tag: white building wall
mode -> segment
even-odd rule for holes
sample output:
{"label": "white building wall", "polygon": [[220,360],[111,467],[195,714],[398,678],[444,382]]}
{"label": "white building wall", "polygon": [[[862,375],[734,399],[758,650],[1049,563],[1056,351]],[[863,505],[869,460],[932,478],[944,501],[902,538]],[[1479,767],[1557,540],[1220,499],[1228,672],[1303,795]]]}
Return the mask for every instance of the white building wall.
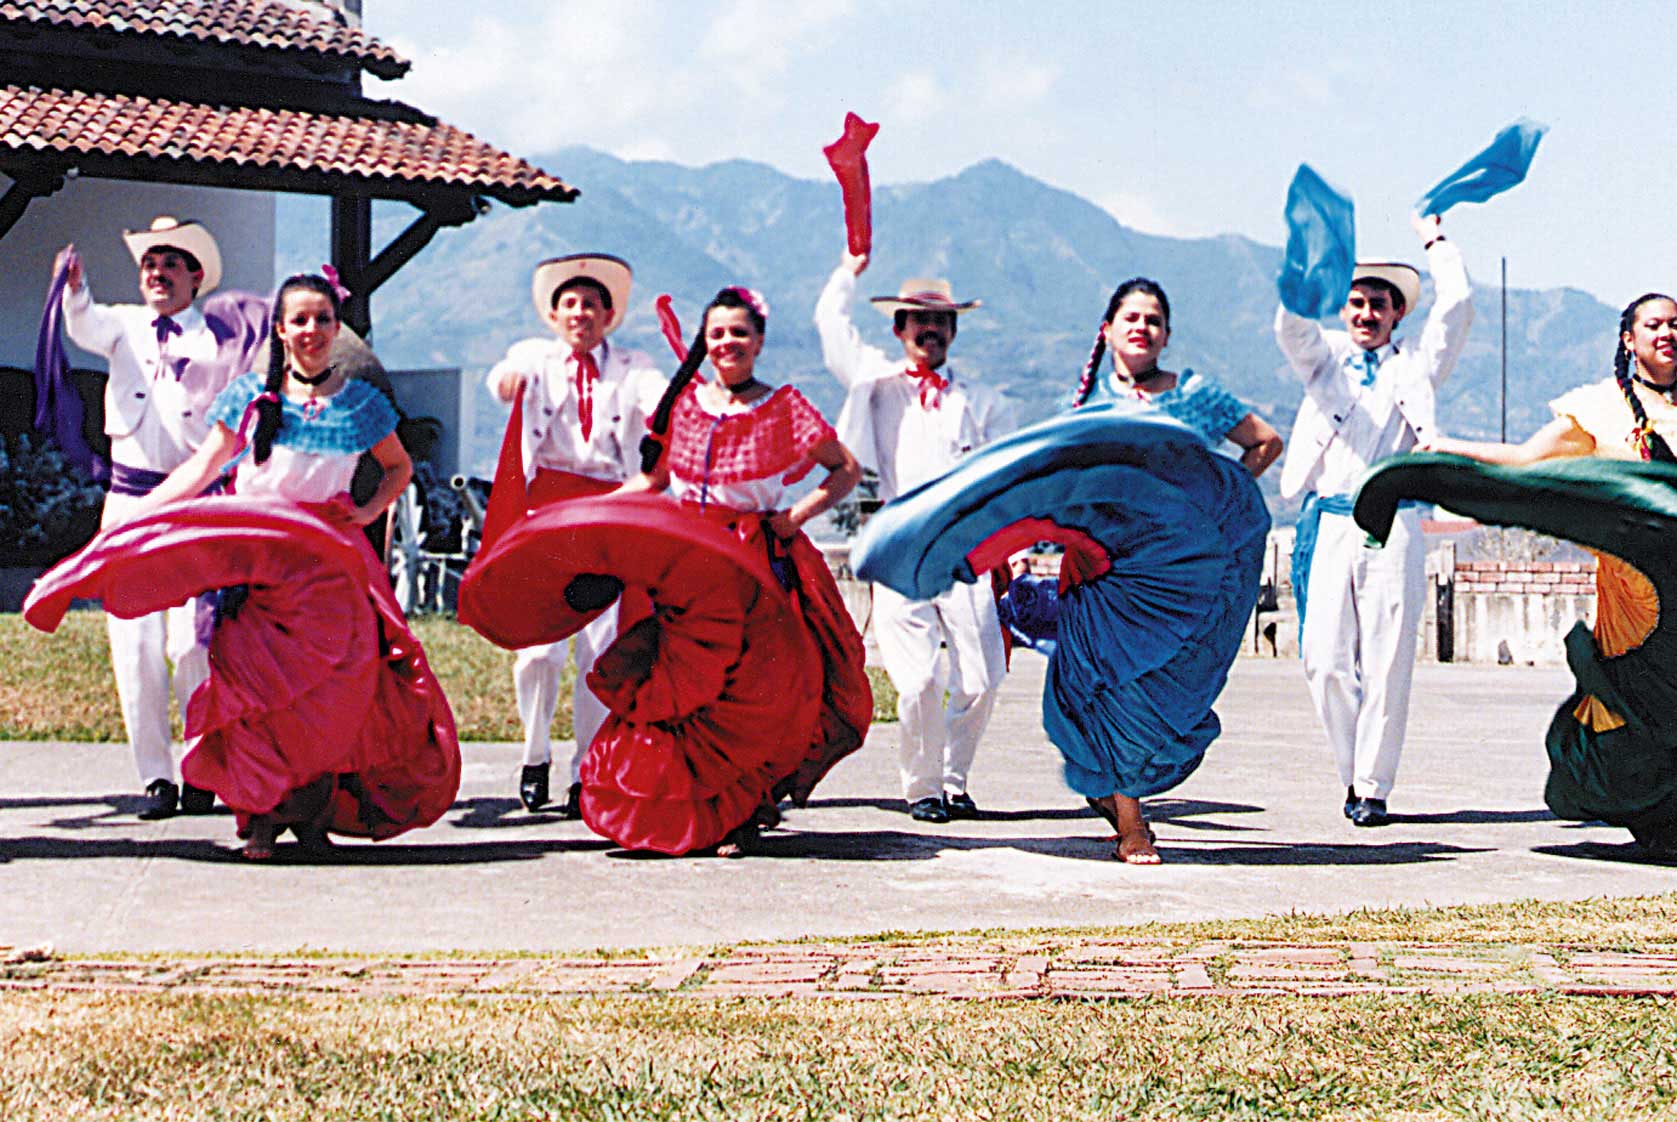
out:
{"label": "white building wall", "polygon": [[[273,196],[263,192],[223,190],[115,180],[75,178],[52,196],[34,200],[0,243],[0,365],[32,368],[37,331],[55,254],[64,245],[73,241],[81,252],[98,300],[113,303],[137,302],[137,271],[121,239],[122,230],[146,228],[159,213],[200,221],[215,235],[222,254],[224,271],[221,287],[268,293],[274,285],[275,211]],[[73,365],[103,370],[103,363],[72,347],[70,351]],[[12,181],[0,175],[0,194]]]}

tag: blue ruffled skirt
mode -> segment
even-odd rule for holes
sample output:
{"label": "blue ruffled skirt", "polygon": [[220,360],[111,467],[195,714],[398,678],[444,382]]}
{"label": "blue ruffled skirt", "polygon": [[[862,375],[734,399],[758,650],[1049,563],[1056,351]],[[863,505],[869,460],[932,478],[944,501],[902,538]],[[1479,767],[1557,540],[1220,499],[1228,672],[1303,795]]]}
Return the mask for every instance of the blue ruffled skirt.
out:
{"label": "blue ruffled skirt", "polygon": [[1043,701],[1044,728],[1063,755],[1068,786],[1087,797],[1154,795],[1177,785],[1196,769],[1221,726],[1212,708],[1239,648],[1256,597],[1269,516],[1254,480],[1240,464],[1209,449],[1194,430],[1156,411],[1099,405],[1051,419],[978,451],[942,477],[901,496],[869,520],[852,553],[856,573],[914,599],[929,599],[959,581],[971,582],[1015,550],[1045,539],[1068,545],[1066,569],[1080,578],[1062,591],[1056,650],[1051,654]]}

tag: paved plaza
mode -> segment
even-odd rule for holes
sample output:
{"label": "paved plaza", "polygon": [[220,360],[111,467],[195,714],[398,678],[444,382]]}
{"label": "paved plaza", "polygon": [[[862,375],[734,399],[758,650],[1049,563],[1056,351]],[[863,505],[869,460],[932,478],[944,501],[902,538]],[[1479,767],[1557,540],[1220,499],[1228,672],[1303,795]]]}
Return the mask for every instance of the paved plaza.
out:
{"label": "paved plaza", "polygon": [[[986,817],[939,827],[912,822],[896,797],[896,727],[875,728],[865,749],[836,768],[807,809],[793,811],[748,859],[666,858],[624,853],[577,823],[522,812],[514,796],[518,746],[469,744],[459,802],[435,827],[382,844],[345,843],[332,863],[306,863],[291,845],[268,867],[239,860],[230,815],[137,822],[132,765],[124,745],[0,743],[0,946],[50,944],[59,952],[476,952],[682,947],[927,930],[986,931],[992,940],[1032,928],[1352,911],[1359,908],[1643,894],[1677,890],[1677,869],[1638,862],[1623,830],[1555,821],[1542,806],[1543,728],[1571,682],[1564,669],[1423,665],[1390,827],[1356,831],[1340,815],[1342,794],[1295,661],[1241,660],[1218,707],[1225,727],[1201,770],[1179,789],[1147,803],[1166,864],[1137,869],[1114,862],[1107,829],[1065,787],[1038,718],[1043,660],[1021,653],[980,754],[971,789]],[[997,979],[1049,976],[1028,944],[980,953]],[[1561,986],[1529,952],[1503,981]],[[1370,960],[1401,981],[1403,948],[1386,948]],[[1335,950],[1323,968],[1355,982],[1350,950]]]}

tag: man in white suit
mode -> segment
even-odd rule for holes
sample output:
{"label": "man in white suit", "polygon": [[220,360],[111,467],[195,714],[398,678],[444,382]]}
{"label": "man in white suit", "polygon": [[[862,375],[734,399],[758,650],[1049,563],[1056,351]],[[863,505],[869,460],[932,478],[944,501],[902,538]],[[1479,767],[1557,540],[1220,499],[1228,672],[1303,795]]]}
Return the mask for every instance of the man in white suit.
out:
{"label": "man in white suit", "polygon": [[1282,497],[1303,496],[1292,576],[1302,618],[1301,651],[1308,685],[1347,790],[1343,811],[1356,827],[1388,823],[1387,801],[1400,763],[1425,586],[1423,541],[1418,509],[1401,509],[1385,547],[1372,547],[1351,517],[1351,498],[1365,471],[1383,459],[1412,449],[1435,434],[1436,390],[1450,373],[1467,339],[1473,315],[1470,283],[1459,250],[1440,233],[1437,216],[1413,218],[1436,286],[1434,304],[1414,345],[1393,340],[1393,332],[1420,299],[1420,273],[1410,266],[1396,263],[1357,263],[1348,300],[1339,315],[1347,331],[1323,331],[1318,323],[1279,309],[1274,329],[1281,349],[1306,384],[1281,477]]}
{"label": "man in white suit", "polygon": [[[109,367],[104,406],[104,430],[111,439],[111,478],[100,523],[106,527],[129,518],[147,493],[195,452],[208,434],[209,405],[230,380],[251,368],[266,331],[234,323],[233,305],[212,309],[200,304],[220,283],[223,266],[216,241],[202,224],[159,215],[148,229],[124,232],[124,240],[137,266],[141,303],[108,305],[96,302],[73,245],[62,250],[57,263],[67,276],[62,301],[65,331],[78,346],[107,360]],[[183,716],[192,693],[209,675],[208,651],[198,638],[195,601],[134,619],[106,616],[119,703],[145,795],[138,817],[161,820],[177,812],[208,813],[215,798],[208,790],[176,786],[169,713],[172,662],[174,693]]]}
{"label": "man in white suit", "polygon": [[[640,440],[667,382],[643,352],[611,346],[607,338],[622,323],[628,304],[633,272],[624,260],[604,254],[576,254],[541,262],[532,279],[532,297],[539,314],[554,336],[516,342],[486,377],[490,390],[502,401],[522,400],[521,452],[530,508],[576,496],[605,494],[640,471]],[[521,649],[515,658],[515,693],[525,736],[525,753],[519,796],[526,810],[535,811],[549,802],[551,751],[550,730],[569,641]],[[576,675],[573,698],[575,748],[570,761],[567,796],[558,810],[563,817],[580,818],[580,765],[587,748],[607,713],[584,680],[595,660],[617,637],[617,609],[613,606],[576,635]]]}
{"label": "man in white suit", "polygon": [[[897,295],[873,298],[872,303],[890,317],[903,354],[894,358],[862,341],[849,316],[857,279],[869,258],[846,253],[822,292],[814,312],[826,366],[848,391],[838,426],[839,437],[863,466],[878,473],[880,498],[886,501],[948,470],[967,453],[1011,430],[1013,421],[1000,394],[953,373],[945,362],[957,329],[957,317],[978,306],[978,301],[955,302],[947,280],[907,280]],[[938,823],[979,814],[967,789],[968,773],[1007,667],[1000,626],[989,581],[958,585],[931,601],[910,601],[880,584],[873,588],[873,627],[885,668],[899,696],[900,770],[905,799],[915,820]]]}

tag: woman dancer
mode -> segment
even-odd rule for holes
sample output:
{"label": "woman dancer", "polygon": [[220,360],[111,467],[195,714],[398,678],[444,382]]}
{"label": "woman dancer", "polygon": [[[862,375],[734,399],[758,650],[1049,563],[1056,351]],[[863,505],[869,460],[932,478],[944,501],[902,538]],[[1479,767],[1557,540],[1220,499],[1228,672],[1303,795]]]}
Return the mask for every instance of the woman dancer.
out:
{"label": "woman dancer", "polygon": [[[581,815],[592,829],[630,849],[676,854],[746,849],[782,795],[801,803],[834,762],[860,746],[873,710],[860,641],[821,556],[800,530],[803,524],[837,502],[853,487],[860,470],[818,412],[791,386],[772,390],[754,376],[766,326],[766,308],[755,293],[729,287],[707,306],[698,334],[651,419],[643,472],[610,497],[577,499],[532,513],[475,563],[461,587],[462,615],[494,642],[509,647],[552,641],[583,627],[621,592],[651,599],[652,614],[636,621],[624,615],[618,638],[597,661],[588,684],[610,711],[581,765]],[[830,472],[811,493],[785,507],[786,490],[819,464]],[[711,384],[696,377],[707,357],[720,380]],[[532,587],[554,588],[558,595],[530,596]],[[654,493],[669,489],[680,503]]]}
{"label": "woman dancer", "polygon": [[[325,846],[327,832],[384,838],[433,822],[450,806],[458,787],[460,760],[451,712],[360,528],[384,515],[411,477],[411,465],[395,434],[396,412],[382,393],[329,365],[330,348],[339,328],[340,296],[321,276],[301,275],[286,279],[275,298],[269,370],[238,377],[214,400],[211,433],[197,453],[158,486],[132,520],[107,530],[40,580],[24,609],[31,624],[53,630],[73,597],[100,597],[115,615],[216,590],[209,681],[193,696],[186,715],[187,735],[199,739],[181,763],[187,782],[216,792],[237,814],[244,858],[271,858],[278,833],[289,827],[310,847]],[[360,454],[369,450],[385,472],[369,502],[356,506],[346,493]],[[233,465],[235,495],[197,498]]]}
{"label": "woman dancer", "polygon": [[[1057,620],[1043,703],[1045,731],[1062,752],[1067,782],[1111,823],[1119,836],[1114,856],[1128,864],[1149,865],[1160,861],[1139,800],[1175,787],[1197,767],[1221,727],[1211,705],[1221,691],[1254,601],[1269,518],[1252,478],[1278,457],[1282,443],[1273,430],[1209,378],[1158,370],[1157,361],[1169,338],[1169,302],[1158,284],[1139,278],[1120,284],[1108,304],[1070,414],[1041,423],[978,453],[941,479],[900,498],[869,522],[854,552],[858,576],[885,582],[904,594],[929,595],[952,579],[967,579],[1041,539],[1065,544],[1057,614],[1038,603],[1036,616]],[[1240,466],[1210,449],[1226,437],[1245,448]],[[1115,356],[1110,380],[1101,385],[1102,360],[1109,346]]]}
{"label": "woman dancer", "polygon": [[[759,293],[739,287],[723,288],[705,309],[697,336],[652,419],[653,439],[662,438],[665,449],[623,493],[669,490],[688,511],[722,525],[750,550],[763,554],[782,587],[787,590],[821,660],[821,702],[816,730],[791,770],[776,782],[769,801],[788,796],[801,806],[815,785],[837,761],[860,747],[871,719],[873,699],[865,672],[862,642],[822,556],[801,528],[845,497],[860,479],[862,469],[831,427],[797,390],[787,384],[773,389],[755,377],[755,366],[766,336],[767,307]],[[826,479],[801,498],[785,507],[787,491],[817,465],[828,469]],[[696,380],[697,368],[707,357],[718,378],[715,383]]]}
{"label": "woman dancer", "polygon": [[1562,819],[1605,821],[1626,827],[1649,850],[1669,855],[1677,846],[1677,679],[1672,669],[1677,639],[1666,635],[1663,607],[1677,592],[1670,541],[1677,524],[1677,503],[1670,498],[1677,474],[1672,448],[1677,432],[1677,304],[1665,294],[1648,293],[1631,302],[1621,314],[1613,377],[1570,391],[1549,404],[1555,418],[1518,446],[1436,438],[1424,450],[1460,456],[1494,467],[1480,468],[1430,456],[1404,457],[1372,476],[1358,497],[1357,518],[1367,528],[1381,528],[1380,508],[1402,497],[1434,498],[1486,522],[1524,526],[1590,546],[1598,558],[1596,619],[1593,633],[1580,622],[1566,641],[1577,688],[1552,719],[1545,743],[1552,764],[1544,797]]}

